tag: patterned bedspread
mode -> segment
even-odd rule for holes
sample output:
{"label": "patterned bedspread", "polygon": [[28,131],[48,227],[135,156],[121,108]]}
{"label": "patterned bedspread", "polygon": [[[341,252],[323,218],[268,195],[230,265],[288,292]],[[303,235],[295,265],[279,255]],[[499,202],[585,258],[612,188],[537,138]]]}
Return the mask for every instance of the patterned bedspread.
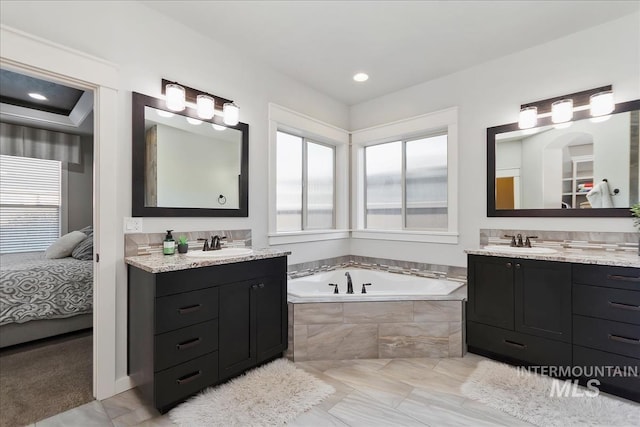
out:
{"label": "patterned bedspread", "polygon": [[89,261],[83,261],[70,257],[59,259],[44,259],[44,252],[33,252],[31,253],[5,254],[0,256],[0,325],[12,323],[22,323],[32,320],[63,318],[92,312],[93,286],[93,263]]}

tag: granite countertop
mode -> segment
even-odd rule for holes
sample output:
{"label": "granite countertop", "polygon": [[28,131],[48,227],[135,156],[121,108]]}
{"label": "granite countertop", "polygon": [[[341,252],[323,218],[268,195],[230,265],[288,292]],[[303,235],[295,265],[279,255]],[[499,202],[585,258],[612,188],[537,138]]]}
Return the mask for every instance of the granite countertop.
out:
{"label": "granite countertop", "polygon": [[595,264],[599,265],[640,268],[640,257],[637,252],[625,251],[597,250],[568,249],[564,248],[556,248],[557,252],[553,253],[522,253],[506,252],[496,248],[465,249],[466,254],[478,255],[497,256],[511,258],[531,259],[536,260],[554,261],[587,264]]}
{"label": "granite countertop", "polygon": [[189,269],[210,266],[221,265],[249,261],[280,257],[290,255],[290,251],[270,249],[254,249],[252,253],[243,255],[231,256],[217,258],[201,259],[188,257],[184,254],[166,255],[159,253],[144,255],[125,257],[125,263],[151,273],[158,273]]}

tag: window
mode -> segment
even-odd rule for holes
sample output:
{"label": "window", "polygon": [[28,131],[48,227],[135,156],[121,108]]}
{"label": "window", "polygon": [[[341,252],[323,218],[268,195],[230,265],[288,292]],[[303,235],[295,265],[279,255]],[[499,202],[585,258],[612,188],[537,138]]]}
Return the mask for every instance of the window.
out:
{"label": "window", "polygon": [[383,230],[401,230],[405,229],[424,230],[448,230],[447,185],[447,134],[386,143],[365,147],[365,185],[366,191],[365,228]]}
{"label": "window", "polygon": [[335,190],[335,148],[309,139],[278,131],[276,145],[276,232],[289,232],[294,231],[335,228],[335,214],[334,210]]}
{"label": "window", "polygon": [[61,165],[60,161],[0,155],[0,253],[24,252],[45,250],[50,244],[60,236],[61,194]]}

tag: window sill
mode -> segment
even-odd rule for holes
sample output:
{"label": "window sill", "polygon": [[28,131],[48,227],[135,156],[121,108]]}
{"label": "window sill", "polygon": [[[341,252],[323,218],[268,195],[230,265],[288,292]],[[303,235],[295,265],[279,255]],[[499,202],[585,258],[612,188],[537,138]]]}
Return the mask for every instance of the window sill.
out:
{"label": "window sill", "polygon": [[459,234],[456,232],[420,231],[397,231],[375,230],[354,230],[352,233],[352,238],[357,239],[363,239],[386,240],[394,241],[417,242],[431,243],[448,244],[458,244],[459,238]]}
{"label": "window sill", "polygon": [[300,243],[317,241],[341,239],[345,239],[350,237],[349,230],[306,230],[308,231],[285,232],[274,234],[269,234],[268,239],[269,245],[279,245],[295,243]]}

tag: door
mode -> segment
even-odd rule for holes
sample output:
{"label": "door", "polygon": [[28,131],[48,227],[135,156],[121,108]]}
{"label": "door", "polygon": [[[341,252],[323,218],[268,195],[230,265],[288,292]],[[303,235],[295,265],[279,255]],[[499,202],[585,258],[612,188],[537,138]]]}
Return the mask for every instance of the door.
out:
{"label": "door", "polygon": [[515,209],[514,191],[514,177],[503,177],[501,178],[496,178],[496,209]]}
{"label": "door", "polygon": [[514,324],[514,310],[513,261],[507,258],[475,256],[470,255],[468,263],[469,267],[468,276],[468,293],[467,316],[469,320],[506,329],[513,330]]}
{"label": "door", "polygon": [[255,326],[256,322],[254,306],[255,302],[254,293],[254,287],[258,284],[254,281],[246,281],[220,286],[219,291],[219,375],[221,380],[228,378],[247,369],[255,364],[256,357],[255,336]]}
{"label": "door", "polygon": [[566,263],[528,260],[514,260],[515,282],[515,329],[524,333],[566,342],[571,342],[571,325],[572,321],[571,298],[571,265]]}
{"label": "door", "polygon": [[259,363],[282,353],[287,348],[287,323],[286,278],[281,275],[266,278],[258,284],[258,288],[254,290],[256,297],[257,322],[256,320],[257,362]]}

